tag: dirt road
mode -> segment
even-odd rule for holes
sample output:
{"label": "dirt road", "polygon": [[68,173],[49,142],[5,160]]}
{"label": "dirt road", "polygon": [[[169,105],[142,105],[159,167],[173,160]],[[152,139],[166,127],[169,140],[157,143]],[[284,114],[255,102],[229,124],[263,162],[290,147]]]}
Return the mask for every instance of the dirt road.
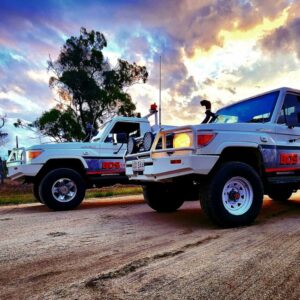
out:
{"label": "dirt road", "polygon": [[169,214],[159,214],[152,211],[142,200],[142,196],[134,196],[111,199],[87,201],[77,210],[65,212],[52,212],[42,205],[37,204],[0,207],[0,299],[196,299],[300,299],[300,194],[296,194],[288,203],[277,203],[266,198],[262,212],[253,226],[235,229],[219,229],[212,225],[200,209],[198,202],[186,202],[179,211]]}

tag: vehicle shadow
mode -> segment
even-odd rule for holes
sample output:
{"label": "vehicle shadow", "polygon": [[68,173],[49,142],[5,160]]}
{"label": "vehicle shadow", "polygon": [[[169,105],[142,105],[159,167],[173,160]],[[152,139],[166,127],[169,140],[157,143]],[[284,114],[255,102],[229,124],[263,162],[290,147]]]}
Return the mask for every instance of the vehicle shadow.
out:
{"label": "vehicle shadow", "polygon": [[[133,196],[117,197],[99,198],[87,199],[82,202],[81,205],[74,210],[69,210],[72,211],[91,209],[96,209],[101,207],[105,207],[121,205],[135,205],[145,203],[142,195],[140,196]],[[16,205],[7,205],[0,207],[0,214],[5,211],[8,212],[16,212],[21,210],[25,212],[45,212],[50,213],[48,212],[58,213],[58,211],[54,211],[50,209],[45,205],[38,202],[33,202],[35,203]]]}
{"label": "vehicle shadow", "polygon": [[[142,195],[138,196],[115,197],[107,198],[102,198],[89,200],[85,200],[75,211],[100,209],[105,207],[118,206],[124,207],[140,205],[142,208],[129,213],[131,217],[142,218],[146,222],[164,225],[165,224],[170,224],[181,228],[186,227],[215,229],[220,227],[215,226],[203,212],[198,201],[189,202],[185,202],[179,210],[171,213],[158,213],[154,211],[145,203]],[[255,224],[264,223],[271,219],[284,215],[290,216],[294,214],[299,215],[300,209],[300,197],[293,196],[291,200],[284,202],[277,202],[265,197],[262,209],[255,223]],[[11,213],[33,213],[54,213],[52,214],[64,213],[67,211],[61,212],[52,211],[44,205],[37,203],[14,206],[7,206],[0,210],[0,215],[3,215],[8,212]]]}
{"label": "vehicle shadow", "polygon": [[141,212],[141,217],[144,221],[144,223],[154,223],[158,226],[162,226],[169,227],[170,225],[174,228],[185,230],[187,234],[191,231],[198,229],[217,229],[218,227],[213,224],[200,208],[200,205],[192,207],[188,207],[184,206],[178,210],[174,212],[168,213],[159,213],[154,211],[149,208],[145,211]]}
{"label": "vehicle shadow", "polygon": [[267,197],[265,197],[262,209],[258,217],[258,221],[264,221],[268,219],[273,219],[277,217],[294,215],[298,215],[300,217],[299,213],[300,211],[300,198],[295,196],[290,199],[290,200],[283,202],[276,201],[272,200]]}
{"label": "vehicle shadow", "polygon": [[[186,202],[180,209],[175,212],[169,213],[158,213],[154,211],[150,208],[146,208],[147,210],[140,213],[145,221],[143,222],[151,222],[156,224],[158,223],[163,226],[166,224],[174,226],[182,229],[187,227],[204,229],[231,230],[230,228],[223,229],[213,224],[201,208],[198,202]],[[254,223],[257,225],[261,223],[265,223],[277,217],[281,217],[283,214],[287,217],[295,215],[300,217],[299,213],[300,211],[300,199],[294,198],[288,201],[282,203],[271,200],[265,196],[262,209],[258,217]],[[239,228],[246,228],[243,226]]]}

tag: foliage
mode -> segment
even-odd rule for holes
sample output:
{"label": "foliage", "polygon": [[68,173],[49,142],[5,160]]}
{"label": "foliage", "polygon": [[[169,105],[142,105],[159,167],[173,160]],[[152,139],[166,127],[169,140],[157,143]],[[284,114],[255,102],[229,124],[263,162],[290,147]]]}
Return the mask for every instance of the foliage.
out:
{"label": "foliage", "polygon": [[[89,32],[84,28],[81,28],[79,37],[73,36],[67,40],[63,47],[57,60],[48,62],[48,70],[55,74],[50,78],[49,85],[58,92],[59,98],[59,103],[56,108],[44,113],[36,122],[37,127],[43,132],[48,134],[61,140],[80,140],[92,134],[93,130],[97,129],[101,123],[118,114],[126,116],[133,116],[136,108],[130,96],[124,89],[136,83],[146,82],[148,74],[145,66],[139,66],[135,63],[132,64],[124,60],[118,59],[116,66],[112,67],[109,61],[104,56],[102,51],[107,45],[107,41],[105,37],[102,33],[93,30]],[[79,126],[73,126],[76,122]]]}
{"label": "foliage", "polygon": [[1,130],[4,126],[6,122],[6,117],[7,116],[3,115],[1,116],[0,117],[0,146],[3,146],[7,141],[7,137],[9,135]]}
{"label": "foliage", "polygon": [[65,110],[61,110],[54,108],[42,114],[39,120],[34,123],[39,129],[42,133],[46,134],[51,137],[60,142],[65,141],[80,140],[84,139],[85,135],[79,122],[77,122],[77,117],[72,109],[68,108]]}
{"label": "foliage", "polygon": [[41,142],[41,138],[43,134],[37,127],[35,124],[36,123],[31,123],[23,120],[21,119],[17,119],[17,120],[13,125],[17,128],[22,128],[30,131],[34,133],[37,139],[38,138],[39,138]]}

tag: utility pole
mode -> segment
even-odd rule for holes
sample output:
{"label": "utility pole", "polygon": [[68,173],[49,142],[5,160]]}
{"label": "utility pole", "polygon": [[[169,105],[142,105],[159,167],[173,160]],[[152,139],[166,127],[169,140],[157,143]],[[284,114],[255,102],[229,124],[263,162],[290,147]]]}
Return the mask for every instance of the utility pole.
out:
{"label": "utility pole", "polygon": [[161,55],[160,57],[160,61],[159,76],[159,127],[161,127]]}

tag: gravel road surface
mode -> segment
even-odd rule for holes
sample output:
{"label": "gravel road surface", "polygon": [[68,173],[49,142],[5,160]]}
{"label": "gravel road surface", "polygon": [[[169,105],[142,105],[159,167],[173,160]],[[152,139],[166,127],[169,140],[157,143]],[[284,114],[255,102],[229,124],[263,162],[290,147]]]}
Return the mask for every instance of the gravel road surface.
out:
{"label": "gravel road surface", "polygon": [[180,299],[300,299],[300,193],[285,203],[278,203],[265,198],[263,209],[255,224],[249,227],[230,229],[220,229],[211,224],[200,208],[198,202],[186,202],[181,209],[174,213],[160,214],[153,211],[143,202],[142,196],[132,196],[116,198],[87,200],[76,210],[64,212],[53,212],[39,204],[0,207],[0,299]]}

